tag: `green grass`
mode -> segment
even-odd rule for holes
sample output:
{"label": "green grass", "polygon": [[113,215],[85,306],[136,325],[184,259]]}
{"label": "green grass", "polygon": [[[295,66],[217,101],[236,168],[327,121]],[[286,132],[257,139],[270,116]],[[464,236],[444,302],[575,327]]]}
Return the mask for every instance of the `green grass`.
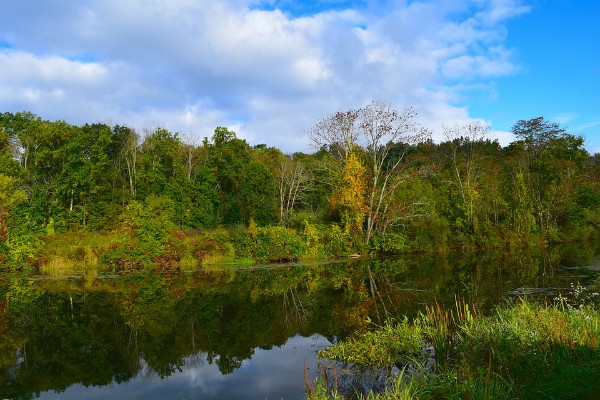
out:
{"label": "green grass", "polygon": [[[365,333],[320,352],[320,356],[344,363],[345,367],[376,368],[394,365],[402,369],[402,373],[392,379],[385,393],[367,395],[369,399],[491,399],[546,398],[550,399],[597,398],[600,374],[600,315],[593,306],[541,305],[523,301],[498,308],[490,316],[480,316],[465,304],[459,302],[454,310],[432,307],[413,321],[404,320],[395,324],[387,324],[372,332]],[[315,385],[330,386],[320,376]],[[308,396],[314,400],[327,397]]]}

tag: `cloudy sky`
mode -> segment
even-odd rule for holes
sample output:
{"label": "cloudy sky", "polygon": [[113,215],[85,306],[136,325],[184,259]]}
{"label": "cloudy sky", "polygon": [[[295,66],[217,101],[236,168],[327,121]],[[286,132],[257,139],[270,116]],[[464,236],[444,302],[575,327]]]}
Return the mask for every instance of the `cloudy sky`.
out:
{"label": "cloudy sky", "polygon": [[336,111],[363,106],[373,100],[394,103],[399,109],[410,105],[418,110],[419,120],[440,138],[441,124],[462,123],[476,119],[488,123],[503,145],[512,140],[507,132],[517,120],[541,116],[562,124],[571,133],[585,136],[588,150],[600,153],[600,41],[597,26],[600,15],[600,0],[309,0],[0,0],[0,112],[30,111],[48,120],[62,119],[74,124],[98,122],[127,125],[141,130],[158,126],[183,134],[210,136],[216,126],[226,126],[253,145],[263,143],[288,151],[311,151],[305,133],[318,119]]}

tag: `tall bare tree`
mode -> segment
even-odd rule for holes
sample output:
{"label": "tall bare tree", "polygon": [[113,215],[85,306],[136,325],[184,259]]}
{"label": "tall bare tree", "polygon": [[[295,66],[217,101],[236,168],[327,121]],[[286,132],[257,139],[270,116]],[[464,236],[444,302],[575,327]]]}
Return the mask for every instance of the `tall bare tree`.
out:
{"label": "tall bare tree", "polygon": [[366,156],[366,167],[369,179],[367,199],[366,230],[365,238],[368,242],[379,229],[384,216],[390,209],[396,191],[405,178],[402,173],[402,164],[404,160],[406,150],[392,157],[390,152],[395,145],[399,143],[413,145],[430,139],[431,134],[414,120],[417,114],[413,108],[407,108],[400,111],[390,104],[381,102],[373,102],[360,109],[335,113],[318,121],[309,133],[310,138],[315,146],[320,148],[325,146],[333,152],[338,149],[348,152],[356,146],[362,147],[363,151]]}
{"label": "tall bare tree", "polygon": [[183,144],[183,161],[185,168],[185,173],[188,180],[191,180],[192,174],[197,163],[197,150],[201,143],[200,137],[190,134],[185,134],[181,136],[181,140]]}
{"label": "tall bare tree", "polygon": [[303,193],[307,190],[309,181],[309,174],[303,163],[299,160],[292,157],[284,156],[278,160],[275,176],[277,183],[279,193],[280,213],[280,222],[287,223],[288,219],[296,204],[300,199]]}
{"label": "tall bare tree", "polygon": [[117,160],[120,166],[124,167],[126,174],[126,179],[129,185],[130,194],[132,198],[136,197],[138,152],[140,144],[140,137],[133,129],[125,127],[117,127],[114,129],[118,131],[122,141],[119,155]]}

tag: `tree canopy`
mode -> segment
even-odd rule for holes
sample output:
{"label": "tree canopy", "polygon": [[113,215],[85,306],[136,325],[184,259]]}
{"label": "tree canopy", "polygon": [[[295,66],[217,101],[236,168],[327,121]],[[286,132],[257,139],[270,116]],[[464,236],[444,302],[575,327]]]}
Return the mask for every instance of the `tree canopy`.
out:
{"label": "tree canopy", "polygon": [[161,228],[183,230],[256,225],[260,226],[283,225],[308,235],[315,226],[332,227],[326,235],[346,235],[344,245],[361,252],[409,246],[414,250],[448,244],[481,246],[523,242],[527,239],[559,240],[596,235],[600,222],[600,163],[585,151],[583,138],[568,133],[566,129],[541,117],[516,122],[512,130],[517,140],[505,147],[487,137],[488,128],[479,124],[444,127],[445,142],[432,143],[430,134],[416,123],[414,109],[399,110],[388,104],[374,102],[361,109],[337,112],[316,122],[309,134],[318,150],[314,154],[287,154],[266,145],[252,146],[227,128],[219,127],[202,141],[160,128],[141,132],[122,125],[90,124],[76,126],[63,121],[47,121],[29,112],[0,114],[0,249],[4,260],[11,259],[11,251],[35,242],[31,234],[74,231],[107,231],[121,228],[133,218],[151,219],[159,211],[153,224],[139,221],[134,225],[160,236]]}

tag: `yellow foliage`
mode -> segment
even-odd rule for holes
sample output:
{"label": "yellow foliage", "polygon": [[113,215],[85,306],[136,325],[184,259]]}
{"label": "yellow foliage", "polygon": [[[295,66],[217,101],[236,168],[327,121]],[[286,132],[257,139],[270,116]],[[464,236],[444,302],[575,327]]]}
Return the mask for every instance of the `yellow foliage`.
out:
{"label": "yellow foliage", "polygon": [[366,203],[366,188],[365,169],[357,155],[353,153],[349,153],[346,158],[344,168],[340,189],[333,194],[330,199],[331,206],[340,210],[346,233],[356,233],[361,231],[365,216],[368,210]]}

